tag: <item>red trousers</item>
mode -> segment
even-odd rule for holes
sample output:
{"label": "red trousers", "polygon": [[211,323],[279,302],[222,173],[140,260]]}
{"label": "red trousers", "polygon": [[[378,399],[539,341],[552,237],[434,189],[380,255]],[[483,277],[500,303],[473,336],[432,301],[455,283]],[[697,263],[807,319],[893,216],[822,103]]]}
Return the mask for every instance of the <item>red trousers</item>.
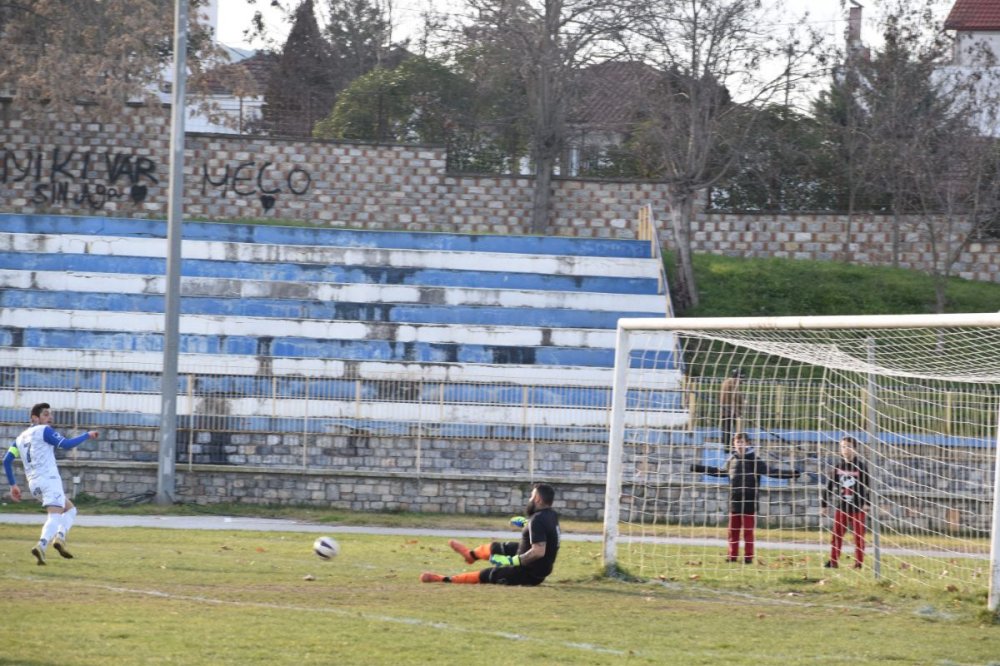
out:
{"label": "red trousers", "polygon": [[754,551],[755,514],[744,514],[730,513],[728,527],[728,558],[734,561],[738,559],[739,551],[740,533],[742,529],[744,544],[744,556],[747,561],[753,560]]}
{"label": "red trousers", "polygon": [[855,564],[861,564],[864,558],[866,513],[862,511],[848,513],[836,509],[834,516],[833,532],[831,542],[831,553],[830,560],[834,563],[838,562],[841,552],[844,534],[848,527],[854,535],[855,547]]}

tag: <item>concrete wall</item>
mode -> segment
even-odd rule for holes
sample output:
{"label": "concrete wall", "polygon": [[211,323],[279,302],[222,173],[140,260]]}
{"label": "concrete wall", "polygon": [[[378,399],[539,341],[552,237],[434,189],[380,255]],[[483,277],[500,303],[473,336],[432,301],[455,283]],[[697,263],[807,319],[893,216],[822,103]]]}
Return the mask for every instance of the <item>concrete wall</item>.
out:
{"label": "concrete wall", "polygon": [[[325,226],[502,234],[529,233],[532,178],[468,176],[447,173],[445,149],[431,146],[381,146],[325,142],[307,142],[220,135],[189,134],[185,154],[186,215],[209,219],[262,218],[298,219]],[[0,211],[24,213],[101,214],[116,216],[166,218],[167,210],[168,127],[163,119],[141,117],[134,108],[118,123],[59,122],[44,131],[14,118],[0,126]],[[843,215],[740,215],[702,214],[695,224],[693,242],[696,251],[730,255],[831,260],[883,265],[891,263],[890,221],[882,216],[858,216],[850,223]],[[665,229],[667,193],[662,183],[598,181],[556,178],[553,185],[553,216],[550,235],[602,238],[635,238],[635,221],[641,205],[650,204]],[[996,240],[973,243],[955,264],[955,275],[970,279],[1000,282],[1000,263],[994,258],[1000,245]],[[901,266],[927,271],[932,261],[930,244],[914,224],[904,227]]]}
{"label": "concrete wall", "polygon": [[[178,500],[202,504],[237,503],[259,505],[308,505],[352,511],[399,511],[491,515],[520,511],[529,495],[532,481],[546,481],[556,485],[562,516],[596,520],[604,505],[603,483],[542,478],[476,477],[437,474],[369,473],[329,470],[308,472],[301,470],[197,466],[177,466]],[[77,490],[101,499],[116,500],[155,491],[157,471],[154,463],[105,463],[63,462],[61,468],[66,489],[71,489],[74,475],[80,479]]]}
{"label": "concrete wall", "polygon": [[[693,251],[742,257],[838,260],[856,264],[886,266],[892,265],[893,234],[890,217],[878,215],[858,215],[851,219],[844,215],[801,214],[797,215],[746,215],[701,213],[698,218],[692,238]],[[1000,282],[1000,262],[997,258],[1000,240],[986,240],[970,243],[954,266],[953,275],[972,280]],[[927,271],[934,265],[934,256],[926,234],[914,220],[905,220],[901,226],[899,267]]]}
{"label": "concrete wall", "polygon": [[[225,442],[231,465],[194,464],[208,447],[220,445],[209,438],[198,440],[191,458],[185,446],[179,446],[176,471],[178,501],[212,504],[234,502],[267,505],[311,505],[345,510],[496,514],[519,510],[534,481],[551,482],[558,490],[561,513],[568,518],[596,520],[604,515],[605,443],[587,443],[475,441],[456,447],[454,441],[420,441],[406,437],[367,437],[360,443],[350,435],[318,437],[306,443],[299,434],[261,434]],[[158,432],[153,428],[104,429],[100,439],[66,453],[59,464],[66,488],[104,500],[117,500],[156,491]],[[702,482],[700,476],[688,472],[690,461],[701,458],[701,446],[672,447],[655,486],[631,486],[627,471],[621,502],[623,520],[635,509],[678,524],[725,525],[728,513],[728,484]],[[882,517],[888,527],[906,532],[916,527],[944,533],[966,530],[989,532],[990,498],[943,488],[939,497],[928,497],[915,514],[911,489],[901,487],[883,492]],[[759,524],[792,528],[820,527],[819,492],[815,483],[797,482],[761,488]],[[21,427],[0,426],[0,437],[12,439]],[[303,445],[310,451],[308,467],[301,465]],[[988,476],[990,467],[985,460],[981,470],[967,470]],[[917,470],[926,460],[905,462]],[[244,456],[244,464],[234,464],[236,456]],[[188,433],[182,430],[177,439],[184,440]]]}
{"label": "concrete wall", "polygon": [[[520,477],[432,473],[374,472],[198,465],[179,464],[176,470],[178,501],[203,504],[238,503],[257,505],[315,506],[354,511],[400,511],[492,515],[520,510],[533,482],[543,481],[556,486],[562,517],[584,520],[600,520],[604,513],[604,479],[580,479],[542,475]],[[990,528],[990,500],[942,498],[926,505],[917,517],[905,502],[906,495],[886,494],[881,509],[884,526],[907,533],[915,528],[942,533],[974,531],[987,534]],[[156,493],[157,463],[64,461],[59,464],[66,489],[74,489],[73,477],[80,478],[75,490],[103,500],[119,500],[137,495]],[[673,523],[698,525],[726,525],[728,489],[724,486],[678,484],[657,489],[658,501],[671,504],[664,516]],[[821,527],[820,504],[815,486],[799,486],[761,489],[758,525],[792,529]],[[648,506],[630,501],[628,485],[622,500],[622,520],[629,520],[631,510],[648,510]]]}
{"label": "concrete wall", "polygon": [[[454,176],[445,172],[446,153],[442,147],[356,145],[343,143],[287,141],[262,138],[188,134],[185,157],[186,216],[213,219],[258,218],[302,219],[320,225],[399,230],[516,234],[529,232],[532,180],[524,177]],[[135,118],[123,123],[56,123],[44,133],[15,119],[0,127],[0,210],[25,213],[100,214],[135,217],[167,217],[169,128],[160,120]],[[662,207],[663,187],[652,183],[612,183],[563,180],[554,183],[554,217],[551,234],[582,237],[634,237],[634,222],[642,205],[649,203]]]}

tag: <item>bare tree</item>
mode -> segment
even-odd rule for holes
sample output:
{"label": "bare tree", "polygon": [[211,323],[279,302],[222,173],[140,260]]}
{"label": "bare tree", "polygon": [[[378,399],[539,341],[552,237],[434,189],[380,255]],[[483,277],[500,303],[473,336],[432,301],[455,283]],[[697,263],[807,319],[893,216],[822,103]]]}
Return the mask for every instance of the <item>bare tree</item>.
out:
{"label": "bare tree", "polygon": [[[875,150],[882,158],[883,167],[893,170],[893,212],[915,214],[917,225],[931,249],[931,261],[927,269],[934,279],[935,311],[943,313],[947,303],[946,285],[954,266],[966,248],[1000,212],[1000,165],[996,139],[988,133],[996,131],[1000,98],[1000,82],[996,55],[987,42],[965,44],[963,56],[964,67],[951,66],[952,42],[934,19],[930,0],[921,7],[902,2],[890,3],[885,23],[886,46],[873,61],[872,77],[882,74],[880,82],[885,83],[891,73],[891,86],[868,85],[866,101],[871,111]],[[902,250],[898,226],[894,225],[894,258]]]}
{"label": "bare tree", "polygon": [[[58,115],[64,118],[84,110],[88,118],[110,120],[120,117],[125,102],[149,102],[150,111],[161,109],[160,96],[167,88],[165,77],[173,60],[173,2],[169,0],[104,0],[100,2],[79,2],[75,0],[32,0],[21,2],[0,2],[0,35],[3,47],[0,51],[0,91],[11,98],[22,116],[41,118]],[[199,77],[208,68],[221,62],[221,53],[214,45],[210,31],[198,10],[206,0],[191,0],[188,64],[191,74],[189,90],[196,94],[199,90]]]}
{"label": "bare tree", "polygon": [[473,42],[490,43],[501,46],[525,89],[531,126],[531,148],[535,176],[531,228],[534,233],[544,233],[549,221],[552,176],[564,146],[567,106],[574,79],[582,66],[595,57],[602,43],[622,27],[626,7],[619,3],[594,0],[465,0],[476,16],[467,31]]}
{"label": "bare tree", "polygon": [[927,268],[933,279],[935,294],[935,312],[944,313],[947,307],[947,284],[956,263],[972,241],[979,237],[1000,213],[1000,154],[994,140],[985,138],[973,132],[959,130],[951,133],[936,145],[932,155],[934,168],[916,168],[910,175],[913,195],[920,209],[916,219],[917,228],[930,247],[930,264]]}
{"label": "bare tree", "polygon": [[942,313],[946,305],[945,285],[960,255],[997,214],[1000,177],[996,140],[987,134],[995,129],[1000,101],[1000,79],[997,74],[996,57],[987,43],[967,43],[963,55],[965,67],[949,67],[953,52],[952,41],[935,18],[933,0],[915,4],[904,0],[894,0],[883,5],[882,44],[867,61],[855,63],[856,84],[850,91],[858,122],[850,129],[871,157],[863,177],[882,186],[891,215],[892,259],[897,266],[905,248],[902,230],[913,223],[931,248],[931,260],[926,271],[934,277],[936,310]]}
{"label": "bare tree", "polygon": [[745,144],[770,103],[782,96],[813,70],[805,57],[817,41],[815,37],[796,38],[786,26],[779,30],[770,25],[772,16],[759,0],[646,0],[631,43],[626,44],[634,54],[663,72],[660,84],[646,93],[645,121],[639,133],[648,159],[656,160],[655,168],[667,182],[670,226],[674,238],[678,280],[678,304],[681,309],[697,306],[699,299],[691,258],[691,237],[696,198],[726,175],[740,158]]}

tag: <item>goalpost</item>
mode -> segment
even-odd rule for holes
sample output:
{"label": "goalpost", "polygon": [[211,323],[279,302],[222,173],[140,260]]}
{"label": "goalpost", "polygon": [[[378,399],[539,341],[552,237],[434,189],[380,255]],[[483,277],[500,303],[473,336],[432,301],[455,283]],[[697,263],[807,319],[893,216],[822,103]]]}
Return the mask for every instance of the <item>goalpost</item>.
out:
{"label": "goalpost", "polygon": [[[726,579],[800,572],[805,575],[872,576],[896,583],[973,589],[988,585],[990,611],[1000,605],[1000,432],[1000,314],[666,319],[621,319],[617,333],[604,521],[604,567],[608,574],[623,570],[645,578],[696,578],[708,572]],[[734,425],[722,422],[721,402],[735,402],[735,428],[747,434],[753,454],[773,475],[759,476],[754,552],[751,560],[739,535],[737,563],[730,562],[729,479],[724,474],[732,445],[719,436]],[[840,442],[846,435],[854,439],[869,476],[864,513],[837,513],[853,476],[841,474]],[[859,549],[848,521],[838,559],[831,546],[836,519],[860,515],[863,541]],[[682,412],[679,418],[662,419],[664,411]]]}

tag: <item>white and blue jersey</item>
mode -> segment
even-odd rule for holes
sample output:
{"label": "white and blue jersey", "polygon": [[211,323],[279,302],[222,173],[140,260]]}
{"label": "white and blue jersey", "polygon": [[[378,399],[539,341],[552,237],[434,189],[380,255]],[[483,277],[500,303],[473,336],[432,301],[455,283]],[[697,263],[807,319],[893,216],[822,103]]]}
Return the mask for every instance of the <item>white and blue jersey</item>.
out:
{"label": "white and blue jersey", "polygon": [[13,471],[13,459],[21,457],[29,487],[33,490],[44,482],[60,478],[55,455],[55,448],[71,449],[90,438],[88,432],[71,439],[65,438],[50,426],[40,424],[29,427],[18,436],[3,458],[3,465],[8,481],[13,487],[16,483]]}

